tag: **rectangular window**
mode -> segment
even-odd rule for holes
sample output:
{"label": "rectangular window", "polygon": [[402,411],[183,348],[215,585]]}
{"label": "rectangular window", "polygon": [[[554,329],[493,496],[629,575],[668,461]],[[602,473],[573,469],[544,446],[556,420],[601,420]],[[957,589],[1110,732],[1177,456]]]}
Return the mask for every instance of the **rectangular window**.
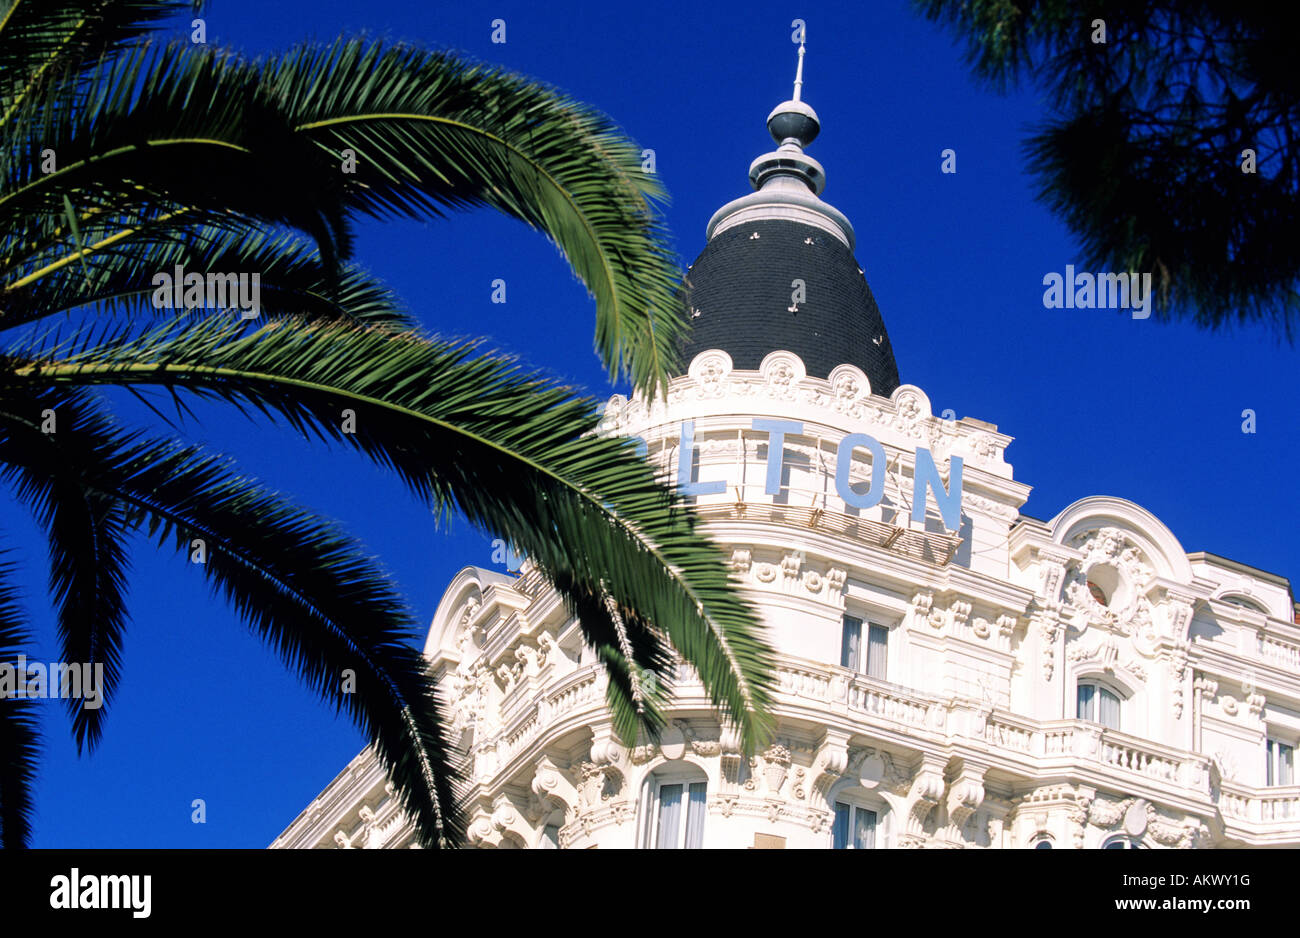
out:
{"label": "rectangular window", "polygon": [[[658,793],[657,830],[655,838],[656,849],[701,849],[703,845],[703,831],[706,809],[706,782],[692,782],[688,784],[676,783],[659,785]],[[683,828],[683,807],[685,815]]]}
{"label": "rectangular window", "polygon": [[855,670],[859,670],[862,620],[849,616],[844,616],[843,621],[841,658],[841,666]]}
{"label": "rectangular window", "polygon": [[1077,718],[1084,720],[1095,721],[1095,689],[1093,685],[1079,684],[1077,698]]}
{"label": "rectangular window", "polygon": [[836,803],[832,835],[834,849],[874,849],[877,818],[876,813],[858,806],[841,803]]}
{"label": "rectangular window", "polygon": [[1120,726],[1120,701],[1117,695],[1100,688],[1099,698],[1099,721],[1106,727],[1118,730]]}
{"label": "rectangular window", "polygon": [[685,842],[685,849],[701,849],[703,845],[703,830],[706,805],[706,782],[694,782],[689,785],[689,794]]}
{"label": "rectangular window", "polygon": [[888,631],[885,627],[872,624],[869,629],[867,661],[866,673],[870,677],[882,680],[886,679],[886,671],[888,636]]}
{"label": "rectangular window", "polygon": [[659,809],[657,849],[673,849],[677,847],[681,812],[682,784],[662,785],[659,790]]}
{"label": "rectangular window", "polygon": [[1271,786],[1294,784],[1294,747],[1269,738],[1267,747],[1266,785]]}

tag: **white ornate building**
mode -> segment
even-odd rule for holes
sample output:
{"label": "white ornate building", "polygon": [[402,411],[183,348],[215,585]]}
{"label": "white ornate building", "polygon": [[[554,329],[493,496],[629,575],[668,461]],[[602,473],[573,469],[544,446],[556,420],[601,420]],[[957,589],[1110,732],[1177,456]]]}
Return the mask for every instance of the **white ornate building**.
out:
{"label": "white ornate building", "polygon": [[[709,224],[709,243],[687,276],[688,307],[695,324],[687,373],[674,379],[665,400],[611,398],[601,431],[641,438],[649,458],[693,494],[707,529],[729,554],[736,579],[760,607],[778,655],[775,740],[753,759],[743,759],[689,670],[681,667],[671,724],[657,745],[619,746],[604,706],[604,676],[560,598],[526,562],[520,575],[466,566],[446,588],[424,648],[470,762],[470,842],[483,847],[1300,847],[1300,794],[1293,755],[1300,740],[1300,626],[1287,580],[1208,553],[1188,554],[1158,518],[1119,497],[1084,497],[1045,522],[1020,513],[1030,491],[1004,458],[1011,438],[983,420],[936,416],[923,390],[900,383],[882,320],[853,256],[853,227],[819,197],[825,173],[803,150],[819,129],[812,109],[797,100],[780,105],[768,119],[779,148],[750,167],[755,193],[724,206]],[[276,847],[403,847],[413,834],[368,750],[359,755],[272,845]]]}

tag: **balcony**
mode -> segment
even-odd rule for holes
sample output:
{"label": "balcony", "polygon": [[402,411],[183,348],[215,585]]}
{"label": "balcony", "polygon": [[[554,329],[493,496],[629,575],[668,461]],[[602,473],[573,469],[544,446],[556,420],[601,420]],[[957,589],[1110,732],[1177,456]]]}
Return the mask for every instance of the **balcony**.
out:
{"label": "balcony", "polygon": [[[1208,758],[1078,719],[1042,721],[1001,710],[989,710],[972,701],[943,699],[880,681],[838,666],[779,654],[775,669],[777,714],[807,719],[816,714],[853,732],[892,738],[897,743],[943,755],[978,752],[1002,773],[1030,782],[1035,778],[1074,773],[1093,785],[1129,794],[1163,795],[1212,805]],[[510,762],[555,738],[603,719],[606,677],[600,664],[587,664],[551,680],[530,699],[513,699],[503,732],[475,746],[489,761],[479,779],[510,769]],[[1230,836],[1253,843],[1294,842],[1300,834],[1300,785],[1262,789],[1223,782],[1217,802]],[[679,706],[694,709],[710,706],[694,669],[683,663],[676,668],[675,689]]]}

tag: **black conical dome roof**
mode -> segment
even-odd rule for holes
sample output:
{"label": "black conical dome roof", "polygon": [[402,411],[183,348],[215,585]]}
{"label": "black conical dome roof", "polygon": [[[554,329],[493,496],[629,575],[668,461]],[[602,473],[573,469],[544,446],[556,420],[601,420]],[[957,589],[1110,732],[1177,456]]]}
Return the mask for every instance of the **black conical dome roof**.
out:
{"label": "black conical dome roof", "polygon": [[[766,354],[779,349],[793,352],[802,359],[810,376],[826,378],[834,367],[845,362],[857,366],[867,375],[873,394],[887,396],[899,386],[898,370],[883,319],[869,287],[848,246],[822,228],[783,218],[739,222],[715,234],[688,270],[684,283],[685,306],[691,329],[683,348],[683,369],[700,352],[715,348],[728,352],[736,369],[756,370]],[[806,301],[794,304],[795,281],[802,281]]]}

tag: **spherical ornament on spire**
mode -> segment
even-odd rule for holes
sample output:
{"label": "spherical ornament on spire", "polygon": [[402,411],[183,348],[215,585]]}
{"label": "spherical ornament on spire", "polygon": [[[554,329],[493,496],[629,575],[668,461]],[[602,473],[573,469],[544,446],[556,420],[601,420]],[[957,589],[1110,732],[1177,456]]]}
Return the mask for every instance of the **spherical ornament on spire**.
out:
{"label": "spherical ornament on spire", "polygon": [[767,127],[772,137],[778,144],[793,143],[801,148],[808,146],[817,136],[820,130],[820,123],[814,109],[802,101],[788,100],[778,105],[767,117]]}

